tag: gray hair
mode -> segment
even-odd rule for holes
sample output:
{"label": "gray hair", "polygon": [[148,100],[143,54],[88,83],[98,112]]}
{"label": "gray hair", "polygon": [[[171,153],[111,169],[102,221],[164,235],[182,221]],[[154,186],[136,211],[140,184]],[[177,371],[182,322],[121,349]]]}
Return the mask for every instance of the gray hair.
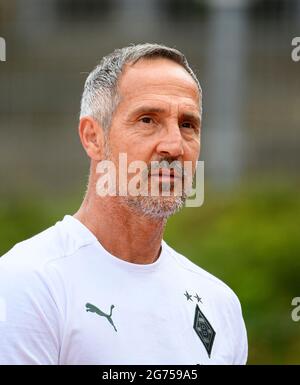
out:
{"label": "gray hair", "polygon": [[[143,58],[167,58],[179,64],[191,75],[198,87],[200,95],[202,95],[201,87],[197,78],[193,71],[190,67],[186,58],[181,52],[173,48],[158,44],[145,43],[143,44],[133,45],[115,50],[110,54],[102,58],[101,62],[96,66],[88,76],[85,83],[81,101],[80,118],[86,116],[90,116],[99,122],[105,132],[107,132],[111,124],[113,114],[120,100],[120,96],[118,92],[118,81],[126,64],[131,63],[133,64]],[[200,103],[200,114],[202,107]]]}

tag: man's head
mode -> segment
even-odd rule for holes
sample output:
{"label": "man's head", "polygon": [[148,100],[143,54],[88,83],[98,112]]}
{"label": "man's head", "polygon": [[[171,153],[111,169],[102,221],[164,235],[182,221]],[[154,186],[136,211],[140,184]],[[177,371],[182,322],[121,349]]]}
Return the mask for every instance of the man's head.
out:
{"label": "man's head", "polygon": [[[178,50],[155,44],[143,44],[116,50],[111,54],[103,58],[99,65],[91,72],[86,81],[81,103],[80,122],[79,130],[82,143],[91,160],[91,181],[95,175],[97,162],[108,158],[117,163],[119,153],[127,153],[128,164],[134,161],[144,161],[150,169],[151,162],[165,160],[169,162],[176,161],[181,169],[184,161],[192,162],[194,171],[200,148],[201,102],[202,104],[201,89],[199,83],[183,55]],[[185,195],[177,196],[132,196],[120,197],[120,203],[132,208],[135,212],[153,217],[166,217],[177,211],[184,203]],[[167,177],[157,176],[161,185]],[[175,176],[171,181],[171,185],[176,182]]]}

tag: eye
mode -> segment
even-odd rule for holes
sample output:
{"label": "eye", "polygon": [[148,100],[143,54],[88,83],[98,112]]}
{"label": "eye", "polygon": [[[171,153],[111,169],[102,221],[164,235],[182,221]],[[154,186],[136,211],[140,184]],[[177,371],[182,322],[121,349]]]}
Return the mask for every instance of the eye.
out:
{"label": "eye", "polygon": [[140,121],[146,124],[149,124],[153,122],[153,119],[151,117],[145,116],[141,118]]}
{"label": "eye", "polygon": [[180,124],[182,125],[181,126],[184,128],[194,128],[193,124],[190,122],[184,122]]}

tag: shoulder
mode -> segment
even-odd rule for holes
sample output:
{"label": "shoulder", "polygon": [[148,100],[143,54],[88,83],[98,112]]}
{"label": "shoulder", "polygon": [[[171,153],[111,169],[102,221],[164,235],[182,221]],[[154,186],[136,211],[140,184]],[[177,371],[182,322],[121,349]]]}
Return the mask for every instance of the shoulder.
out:
{"label": "shoulder", "polygon": [[30,238],[16,244],[5,254],[0,258],[0,266],[10,267],[15,266],[16,268],[21,266],[29,268],[31,265],[40,266],[46,263],[50,260],[59,257],[63,252],[60,247],[58,230],[55,225],[37,234]]}
{"label": "shoulder", "polygon": [[91,242],[91,239],[82,236],[80,232],[74,233],[72,220],[67,216],[61,221],[59,221],[54,225],[37,234],[30,238],[20,242],[15,245],[5,254],[0,259],[0,269],[9,269],[13,268],[16,271],[24,270],[22,271],[39,270],[52,262],[58,262],[67,257],[73,255],[82,247]]}
{"label": "shoulder", "polygon": [[30,307],[30,302],[34,302],[38,298],[40,300],[48,297],[49,285],[49,280],[48,263],[56,259],[61,257],[63,252],[59,240],[58,230],[55,225],[38,234],[13,246],[9,251],[0,258],[0,292],[10,304],[16,304]]}
{"label": "shoulder", "polygon": [[[52,303],[54,308],[63,306],[58,304],[64,296],[66,289],[65,275],[61,271],[62,262],[67,261],[67,267],[73,264],[73,257],[80,248],[92,242],[93,238],[87,236],[80,226],[74,219],[65,217],[62,221],[59,221],[54,225],[28,239],[18,243],[0,258],[0,297],[5,298],[11,309],[18,306],[39,309],[42,303],[47,310]],[[33,305],[39,303],[39,306]]]}
{"label": "shoulder", "polygon": [[227,305],[230,304],[234,307],[240,309],[241,307],[240,302],[237,296],[233,290],[225,283],[221,280],[215,276],[194,263],[186,257],[175,250],[165,243],[166,247],[173,259],[177,266],[189,280],[196,282],[201,282],[207,289],[211,293],[214,298],[219,298],[220,302],[224,303],[224,299]]}

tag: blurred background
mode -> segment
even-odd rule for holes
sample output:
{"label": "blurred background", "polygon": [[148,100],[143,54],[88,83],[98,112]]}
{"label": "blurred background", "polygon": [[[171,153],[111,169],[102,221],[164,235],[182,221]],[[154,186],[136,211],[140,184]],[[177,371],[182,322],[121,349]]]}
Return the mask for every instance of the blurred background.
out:
{"label": "blurred background", "polygon": [[300,151],[300,62],[294,62],[291,57],[293,37],[300,36],[300,0],[38,0],[0,0],[0,36],[6,40],[6,62],[0,62],[0,256],[16,243],[50,226],[65,215],[74,213],[81,203],[87,181],[89,162],[80,144],[77,132],[80,97],[87,73],[100,61],[101,57],[118,47],[141,42],[159,42],[178,48],[186,54],[202,85],[204,107],[201,160],[205,161],[205,201],[201,208],[187,208],[169,220],[165,237],[169,244],[205,269],[225,281],[239,295],[248,332],[250,364],[300,364],[300,322],[291,321],[291,299],[300,295],[300,187],[299,183]]}

